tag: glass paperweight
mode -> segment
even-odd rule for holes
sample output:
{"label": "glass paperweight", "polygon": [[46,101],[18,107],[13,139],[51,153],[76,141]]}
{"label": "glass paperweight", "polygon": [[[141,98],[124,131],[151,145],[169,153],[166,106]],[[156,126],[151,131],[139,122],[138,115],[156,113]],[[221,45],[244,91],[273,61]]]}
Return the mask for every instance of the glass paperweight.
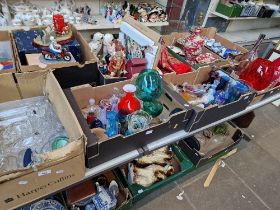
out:
{"label": "glass paperweight", "polygon": [[68,137],[64,136],[57,136],[53,141],[51,147],[52,145],[52,150],[55,150],[61,148],[65,146],[69,143],[69,141]]}
{"label": "glass paperweight", "polygon": [[154,118],[158,116],[162,113],[163,109],[163,104],[158,101],[144,101],[143,106],[143,110],[145,111]]}
{"label": "glass paperweight", "polygon": [[137,132],[141,131],[148,128],[150,123],[151,123],[152,118],[151,117],[147,112],[140,110],[141,111],[136,111],[136,112],[131,114],[127,116],[128,128],[126,135],[130,135]]}
{"label": "glass paperweight", "polygon": [[123,90],[125,91],[126,95],[122,98],[121,98],[119,103],[118,104],[118,109],[121,114],[126,115],[130,114],[140,109],[141,107],[139,100],[134,96],[134,92],[136,91],[136,86],[131,84],[126,84],[125,86],[124,84]]}
{"label": "glass paperweight", "polygon": [[158,71],[151,69],[146,69],[139,74],[136,80],[136,85],[137,89],[136,92],[136,96],[140,99],[144,101],[151,101],[155,100],[160,97],[160,96],[162,92],[162,80],[158,72]]}

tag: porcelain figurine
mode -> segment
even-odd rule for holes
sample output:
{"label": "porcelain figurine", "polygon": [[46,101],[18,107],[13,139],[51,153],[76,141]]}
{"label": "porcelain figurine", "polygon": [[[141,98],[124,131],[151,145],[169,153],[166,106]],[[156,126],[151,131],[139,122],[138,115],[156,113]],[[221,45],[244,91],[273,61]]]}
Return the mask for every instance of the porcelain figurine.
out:
{"label": "porcelain figurine", "polygon": [[148,18],[149,22],[150,22],[154,23],[159,21],[159,15],[158,11],[154,10],[156,11],[152,11],[148,14]]}
{"label": "porcelain figurine", "polygon": [[102,33],[98,32],[96,33],[95,33],[92,40],[89,44],[90,48],[91,48],[91,52],[93,52],[96,56],[99,53],[102,47],[104,35]]}
{"label": "porcelain figurine", "polygon": [[108,33],[107,32],[104,36],[103,43],[104,47],[103,45],[103,55],[105,56],[109,54],[111,56],[113,54],[115,47],[113,46],[113,42],[114,38],[112,34]]}
{"label": "porcelain figurine", "polygon": [[62,60],[62,59],[66,61],[71,61],[71,54],[64,48],[59,44],[58,44],[54,38],[55,37],[50,37],[51,44],[50,42],[49,49],[47,50],[42,50],[42,54],[44,58],[44,59],[49,60]]}
{"label": "porcelain figurine", "polygon": [[125,62],[124,53],[120,51],[118,51],[112,56],[108,67],[108,71],[110,72],[110,76],[114,77],[118,77],[122,76],[127,73],[125,69]]}

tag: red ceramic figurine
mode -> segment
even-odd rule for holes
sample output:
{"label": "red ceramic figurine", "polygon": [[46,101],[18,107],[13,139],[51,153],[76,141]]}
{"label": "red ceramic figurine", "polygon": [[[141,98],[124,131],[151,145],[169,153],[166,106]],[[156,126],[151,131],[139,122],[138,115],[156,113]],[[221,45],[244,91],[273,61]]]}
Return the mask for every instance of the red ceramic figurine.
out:
{"label": "red ceramic figurine", "polygon": [[118,105],[118,109],[121,114],[126,115],[133,113],[135,111],[139,110],[141,107],[139,100],[134,96],[134,92],[136,91],[136,86],[131,84],[126,84],[123,88],[123,89],[126,93],[126,95],[122,98],[121,98],[119,103]]}

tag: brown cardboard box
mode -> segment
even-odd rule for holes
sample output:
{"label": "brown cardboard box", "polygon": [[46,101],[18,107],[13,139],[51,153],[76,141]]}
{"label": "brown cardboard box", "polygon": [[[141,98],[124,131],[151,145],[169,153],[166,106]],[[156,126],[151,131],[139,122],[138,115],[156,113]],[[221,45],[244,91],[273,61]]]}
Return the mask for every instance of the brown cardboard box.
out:
{"label": "brown cardboard box", "polygon": [[[78,41],[80,45],[81,55],[83,60],[83,64],[76,62],[71,61],[69,62],[63,62],[54,64],[50,64],[46,65],[47,64],[35,65],[22,65],[20,61],[18,51],[17,53],[16,43],[14,37],[12,36],[15,57],[16,59],[16,63],[18,68],[18,72],[28,72],[41,70],[54,69],[75,66],[80,68],[81,69],[88,65],[93,65],[93,64],[97,67],[97,58],[92,54],[87,42],[86,41],[73,25],[71,25],[72,31],[74,36]],[[34,30],[39,29],[39,27],[34,27],[36,28],[29,28]],[[42,27],[40,28],[45,28],[46,27]]]}
{"label": "brown cardboard box", "polygon": [[0,31],[0,41],[6,41],[10,42],[10,47],[9,49],[5,49],[11,51],[13,63],[14,67],[12,69],[8,70],[2,70],[1,69],[0,74],[3,73],[12,72],[16,72],[16,66],[14,54],[12,41],[11,34],[10,32],[6,31]]}
{"label": "brown cardboard box", "polygon": [[[164,88],[163,92],[158,100],[163,104],[163,111],[161,115],[162,121],[160,124],[153,125],[147,129],[127,136],[117,135],[109,138],[104,134],[104,129],[92,129],[91,132],[86,122],[86,120],[83,116],[81,110],[87,107],[90,98],[94,98],[97,105],[101,99],[107,98],[112,94],[112,90],[115,86],[120,89],[126,84],[130,83],[135,84],[134,80],[134,77],[133,79],[97,87],[92,87],[89,85],[85,85],[71,88],[65,93],[87,137],[87,151],[86,149],[87,163],[89,168],[125,154],[133,150],[140,150],[148,144],[165,136],[176,132],[183,129],[185,124],[190,118],[192,111],[191,109],[185,109],[182,104],[184,102],[180,102],[177,100],[182,100],[180,97],[176,98],[171,97],[170,93]],[[171,112],[177,108],[181,110],[170,115]]]}
{"label": "brown cardboard box", "polygon": [[[228,40],[223,37],[217,33],[217,29],[213,27],[209,27],[211,28],[202,28],[201,36],[205,36],[211,39],[213,38],[214,39],[219,42],[224,46],[231,49],[235,49],[239,50],[242,54],[248,52],[248,50],[236,44],[235,44]],[[163,40],[166,46],[169,46],[174,44],[176,46],[175,41],[179,38],[183,38],[189,35],[191,33],[187,32],[183,33],[174,32],[170,34],[162,36]],[[215,65],[220,66],[228,66],[229,62],[228,61],[212,51],[206,47],[203,47],[203,53],[209,53],[213,54],[214,57],[218,59],[218,61],[216,61]],[[169,50],[174,56],[183,62],[187,63],[186,62],[184,58],[178,55],[177,55],[170,50]],[[209,64],[196,64],[192,66],[193,68],[197,69],[203,66],[209,66]]]}
{"label": "brown cardboard box", "polygon": [[44,71],[38,71],[36,72],[16,74],[15,76],[19,84],[16,84],[13,80],[13,76],[9,73],[0,75],[0,81],[7,81],[3,84],[4,88],[0,88],[1,102],[4,102],[38,96],[41,95],[47,95],[54,108],[54,109],[67,132],[70,140],[69,144],[62,148],[45,154],[44,157],[45,162],[32,168],[27,168],[15,171],[6,172],[0,174],[0,209],[13,209],[23,205],[41,197],[47,195],[79,181],[83,178],[85,173],[84,158],[84,136],[77,120],[63,92],[55,78],[52,72]]}
{"label": "brown cardboard box", "polygon": [[[197,106],[193,106],[188,103],[184,100],[183,105],[188,108],[192,107],[194,111],[190,121],[185,126],[186,131],[190,132],[205,126],[229,116],[239,112],[245,109],[251,102],[255,95],[256,92],[252,91],[245,94],[241,95],[239,99],[233,102],[223,105],[219,106],[218,104],[214,105],[203,108]],[[164,76],[164,80],[168,83],[170,88],[174,91],[172,96],[176,95],[180,97],[180,95],[176,92],[173,89],[173,85],[178,85],[187,82],[191,85],[200,84],[205,81],[209,79],[209,72],[213,69],[209,67],[203,67],[199,68],[199,70],[184,74],[177,75],[173,74],[167,75]]]}

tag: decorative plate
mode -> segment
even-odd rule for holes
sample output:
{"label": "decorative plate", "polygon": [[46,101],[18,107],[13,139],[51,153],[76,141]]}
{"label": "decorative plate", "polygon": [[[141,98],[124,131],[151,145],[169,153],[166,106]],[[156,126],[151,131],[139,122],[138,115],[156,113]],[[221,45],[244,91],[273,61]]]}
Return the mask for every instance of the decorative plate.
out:
{"label": "decorative plate", "polygon": [[65,210],[64,206],[57,201],[55,200],[51,200],[52,199],[48,200],[42,200],[34,204],[32,204],[30,210]]}

